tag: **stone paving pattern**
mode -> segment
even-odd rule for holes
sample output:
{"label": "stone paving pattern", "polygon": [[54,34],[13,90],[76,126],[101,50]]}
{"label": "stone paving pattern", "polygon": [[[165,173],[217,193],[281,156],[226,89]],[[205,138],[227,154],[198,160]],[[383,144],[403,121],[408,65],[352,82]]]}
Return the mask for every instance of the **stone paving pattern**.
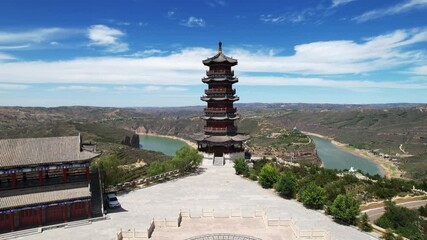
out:
{"label": "stone paving pattern", "polygon": [[186,240],[261,240],[261,239],[248,236],[239,235],[233,234],[211,234],[207,235],[199,236],[188,239]]}
{"label": "stone paving pattern", "polygon": [[[329,217],[319,212],[307,209],[300,203],[294,200],[287,200],[280,197],[271,190],[261,188],[257,183],[234,174],[234,169],[230,166],[219,167],[215,166],[203,166],[200,173],[167,182],[131,192],[118,197],[123,209],[109,214],[111,219],[73,228],[48,230],[40,234],[25,237],[25,239],[58,239],[67,240],[90,239],[115,239],[116,234],[119,229],[145,229],[153,218],[175,218],[181,209],[191,209],[194,214],[203,209],[265,209],[267,215],[271,218],[277,217],[292,218],[300,229],[323,229],[329,231],[333,239],[346,239],[353,240],[376,239],[376,238],[350,227],[337,224]],[[229,233],[233,233],[233,226],[230,227]],[[177,235],[175,239],[180,239]]]}

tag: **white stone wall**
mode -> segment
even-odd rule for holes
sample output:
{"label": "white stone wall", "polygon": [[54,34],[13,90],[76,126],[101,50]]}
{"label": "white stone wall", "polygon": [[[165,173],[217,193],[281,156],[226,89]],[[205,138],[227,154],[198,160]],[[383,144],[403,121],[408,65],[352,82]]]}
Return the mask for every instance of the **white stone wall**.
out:
{"label": "white stone wall", "polygon": [[224,158],[226,162],[226,166],[227,165],[233,164],[233,163],[236,158],[243,157],[244,159],[245,153],[243,152],[236,152],[238,153],[234,153],[224,154]]}

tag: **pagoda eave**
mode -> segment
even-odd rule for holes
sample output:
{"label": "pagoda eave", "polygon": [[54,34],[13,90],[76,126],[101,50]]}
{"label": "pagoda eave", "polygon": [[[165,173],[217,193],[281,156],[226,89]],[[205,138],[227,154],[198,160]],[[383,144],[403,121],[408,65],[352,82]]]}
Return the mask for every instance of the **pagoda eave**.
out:
{"label": "pagoda eave", "polygon": [[239,99],[239,97],[214,97],[202,96],[201,99],[203,101],[232,101],[230,102],[238,101]]}

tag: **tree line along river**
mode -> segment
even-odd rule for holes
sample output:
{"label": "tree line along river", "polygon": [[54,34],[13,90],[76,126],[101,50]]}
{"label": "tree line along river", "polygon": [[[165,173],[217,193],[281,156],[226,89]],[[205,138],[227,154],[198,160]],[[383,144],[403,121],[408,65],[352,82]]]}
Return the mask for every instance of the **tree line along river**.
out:
{"label": "tree line along river", "polygon": [[[324,165],[325,168],[337,169],[341,170],[345,169],[349,169],[352,167],[372,175],[378,174],[382,176],[384,175],[380,167],[370,160],[352,154],[336,146],[329,141],[315,136],[310,136],[316,145],[317,152]],[[174,156],[176,151],[187,144],[180,140],[163,137],[146,135],[140,135],[140,142],[143,149],[163,152],[165,155]]]}

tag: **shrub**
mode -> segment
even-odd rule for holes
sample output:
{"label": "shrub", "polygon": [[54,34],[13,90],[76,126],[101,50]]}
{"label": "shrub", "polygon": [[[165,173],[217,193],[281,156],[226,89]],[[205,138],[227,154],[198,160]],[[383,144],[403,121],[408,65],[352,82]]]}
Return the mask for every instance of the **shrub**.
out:
{"label": "shrub", "polygon": [[357,216],[359,215],[360,211],[360,203],[350,195],[348,194],[341,194],[336,197],[330,209],[330,213],[334,216],[334,218],[345,223],[350,224],[355,224]]}
{"label": "shrub", "polygon": [[420,226],[422,226],[424,221],[421,220],[419,216],[417,211],[395,205],[394,203],[386,202],[385,212],[380,218],[375,221],[375,224],[383,228],[389,228],[393,230],[398,234],[410,239],[423,239],[423,231]]}
{"label": "shrub", "polygon": [[358,227],[363,231],[368,232],[372,231],[372,226],[369,222],[368,216],[365,212],[360,218],[358,223]]}
{"label": "shrub", "polygon": [[203,159],[202,155],[199,154],[197,150],[188,146],[183,147],[177,151],[175,156],[171,161],[171,162],[175,169],[178,169],[191,170],[195,168],[201,164]]}
{"label": "shrub", "polygon": [[326,193],[324,189],[320,187],[313,183],[309,183],[305,188],[301,190],[300,195],[300,200],[304,205],[304,206],[315,209],[319,209],[323,208],[324,205],[326,200]]}
{"label": "shrub", "polygon": [[296,177],[292,172],[288,171],[286,171],[280,175],[277,181],[274,185],[275,190],[285,197],[290,198],[294,197],[297,190],[297,185],[298,183]]}
{"label": "shrub", "polygon": [[234,164],[234,168],[237,175],[241,175],[248,176],[249,174],[249,167],[245,159],[240,157],[240,158],[235,159]]}
{"label": "shrub", "polygon": [[258,181],[264,189],[265,188],[271,188],[277,180],[279,175],[277,168],[270,164],[265,164],[261,169],[258,177]]}
{"label": "shrub", "polygon": [[427,205],[423,206],[421,206],[418,210],[420,215],[424,217],[427,217]]}
{"label": "shrub", "polygon": [[150,176],[154,176],[165,172],[166,170],[166,165],[162,162],[152,162],[149,166],[147,172],[148,175]]}
{"label": "shrub", "polygon": [[255,169],[251,168],[249,170],[249,179],[254,180],[252,181],[257,181],[258,179],[257,173]]}

